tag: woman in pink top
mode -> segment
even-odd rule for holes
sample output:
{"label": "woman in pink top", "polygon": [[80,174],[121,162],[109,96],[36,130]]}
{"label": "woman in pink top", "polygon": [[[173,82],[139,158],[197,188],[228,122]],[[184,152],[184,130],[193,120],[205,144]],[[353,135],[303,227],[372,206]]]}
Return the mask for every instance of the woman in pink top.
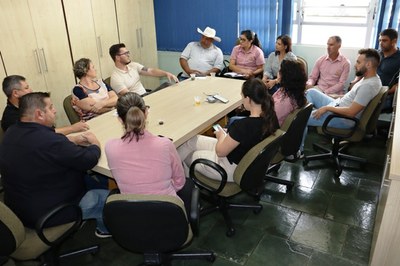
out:
{"label": "woman in pink top", "polygon": [[231,71],[241,74],[245,75],[246,79],[253,77],[262,76],[265,62],[263,50],[260,47],[260,43],[255,33],[249,30],[245,30],[241,32],[239,39],[240,43],[234,47],[231,54],[229,67]]}
{"label": "woman in pink top", "polygon": [[182,189],[185,184],[185,177],[181,161],[174,145],[171,140],[167,138],[156,136],[145,129],[149,106],[146,106],[144,101],[141,96],[133,92],[129,92],[118,99],[116,108],[119,118],[123,124],[125,132],[121,138],[109,140],[106,144],[105,151],[111,172],[116,181],[121,193],[138,194],[149,194],[176,195],[176,192]]}
{"label": "woman in pink top", "polygon": [[273,94],[273,98],[275,106],[275,110],[280,126],[281,126],[288,115],[294,110],[305,105],[307,101],[305,97],[305,90],[307,78],[305,71],[304,66],[300,61],[296,60],[295,61],[291,60],[284,59],[281,64],[279,72],[280,80],[281,87]]}

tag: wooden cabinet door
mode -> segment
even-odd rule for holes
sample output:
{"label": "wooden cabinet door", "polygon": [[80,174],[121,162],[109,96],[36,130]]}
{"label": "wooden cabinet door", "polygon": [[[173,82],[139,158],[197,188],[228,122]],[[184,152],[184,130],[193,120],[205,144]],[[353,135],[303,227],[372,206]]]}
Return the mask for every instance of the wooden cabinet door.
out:
{"label": "wooden cabinet door", "polygon": [[141,63],[141,59],[140,48],[141,45],[140,40],[140,34],[139,30],[140,26],[140,19],[139,0],[116,0],[116,9],[118,24],[118,29],[120,40],[120,42],[125,44],[127,48],[131,53],[130,56],[131,60],[137,62]]}
{"label": "wooden cabinet door", "polygon": [[[51,94],[52,101],[56,108],[57,112],[57,126],[64,126],[70,123],[63,108],[63,101],[66,96],[70,94],[75,82],[74,75],[72,69],[72,61],[69,48],[67,33],[64,20],[62,6],[60,1],[48,0],[42,0],[40,1],[29,1],[29,6],[36,35],[40,60],[43,67],[43,73],[45,80],[47,89]],[[46,88],[35,88],[35,90],[43,90]]]}
{"label": "wooden cabinet door", "polygon": [[[100,62],[98,56],[96,39],[96,35],[94,29],[94,23],[92,13],[91,4],[91,0],[63,0],[66,20],[70,42],[73,61],[75,62],[81,58],[89,58],[94,64],[96,69],[99,69]],[[97,73],[100,75],[100,72]]]}
{"label": "wooden cabinet door", "polygon": [[35,31],[32,23],[31,16],[27,0],[0,0],[0,51],[1,51],[6,74],[9,75],[23,75],[34,91],[47,90],[43,74],[44,68],[40,62],[40,52],[36,40]]}
{"label": "wooden cabinet door", "polygon": [[112,59],[109,54],[109,50],[110,46],[119,42],[118,36],[117,19],[114,3],[114,0],[92,0],[92,11],[94,23],[97,46],[98,56],[100,64],[98,68],[100,72],[103,79],[110,77],[114,67],[114,63]]}
{"label": "wooden cabinet door", "polygon": [[[154,15],[153,0],[116,0],[116,7],[118,22],[118,27],[120,38],[120,42],[124,43],[131,52],[131,60],[150,68],[158,68],[157,51],[156,44]],[[159,78],[141,76],[141,80],[146,89],[153,89],[159,86],[160,84]]]}
{"label": "wooden cabinet door", "polygon": [[[7,102],[7,98],[6,96],[2,91],[0,94],[0,116],[1,118],[4,111]],[[0,78],[1,82],[3,81],[6,76],[6,74],[5,70],[1,61],[1,54],[0,55]],[[0,52],[1,53],[1,50]]]}

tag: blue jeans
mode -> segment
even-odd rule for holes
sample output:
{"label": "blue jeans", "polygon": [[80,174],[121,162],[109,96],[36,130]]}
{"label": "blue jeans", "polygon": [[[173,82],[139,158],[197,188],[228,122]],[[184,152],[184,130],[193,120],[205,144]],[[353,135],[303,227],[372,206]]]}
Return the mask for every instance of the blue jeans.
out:
{"label": "blue jeans", "polygon": [[[312,88],[306,91],[306,95],[307,101],[313,104],[314,109],[319,109],[324,106],[336,106],[337,102],[335,99],[323,93],[317,89]],[[347,119],[336,118],[329,121],[329,127],[346,129],[347,128],[351,128],[355,123]],[[322,126],[326,118],[333,112],[327,112],[320,116],[318,119],[313,116],[315,111],[314,110],[311,114],[307,124],[309,126]],[[304,149],[304,145],[305,139],[307,135],[308,128],[306,127],[304,131],[302,142],[300,148],[302,152]]]}
{"label": "blue jeans", "polygon": [[94,189],[88,191],[82,198],[79,204],[82,210],[82,216],[83,220],[90,219],[96,219],[97,227],[100,231],[104,233],[109,233],[103,222],[103,208],[109,193],[109,191],[104,189]]}

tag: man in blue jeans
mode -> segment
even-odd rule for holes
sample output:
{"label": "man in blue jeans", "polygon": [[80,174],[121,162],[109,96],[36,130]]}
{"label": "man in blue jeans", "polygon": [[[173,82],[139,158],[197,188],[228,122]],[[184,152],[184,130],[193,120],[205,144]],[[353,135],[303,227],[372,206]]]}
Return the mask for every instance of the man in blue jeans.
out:
{"label": "man in blue jeans", "polygon": [[[379,53],[374,49],[361,49],[360,48],[355,66],[356,75],[361,77],[361,80],[355,84],[353,88],[342,97],[336,99],[332,98],[316,89],[310,89],[306,91],[306,97],[308,101],[313,104],[315,109],[312,113],[308,121],[308,126],[322,126],[327,116],[333,113],[349,117],[360,118],[365,108],[372,99],[377,95],[380,90],[382,85],[379,77],[377,74],[377,70],[380,60]],[[339,128],[349,128],[353,126],[353,122],[346,119],[337,118],[330,121],[329,125],[330,127]],[[301,153],[304,148],[304,143],[307,133],[307,126],[303,136],[303,142],[300,149]]]}
{"label": "man in blue jeans", "polygon": [[[97,223],[96,235],[100,237],[110,237],[101,217],[103,208],[109,190],[94,189],[86,192],[84,182],[86,171],[94,167],[97,163],[100,156],[100,143],[92,132],[86,132],[74,138],[72,143],[66,136],[56,133],[53,127],[55,120],[56,111],[51,101],[48,93],[34,92],[22,96],[19,102],[20,120],[8,129],[0,146],[0,168],[4,189],[4,201],[16,214],[27,227],[34,228],[38,219],[55,207],[63,203],[78,203],[82,210],[83,219],[96,219]],[[73,219],[69,213],[61,213],[46,226],[63,224]]]}

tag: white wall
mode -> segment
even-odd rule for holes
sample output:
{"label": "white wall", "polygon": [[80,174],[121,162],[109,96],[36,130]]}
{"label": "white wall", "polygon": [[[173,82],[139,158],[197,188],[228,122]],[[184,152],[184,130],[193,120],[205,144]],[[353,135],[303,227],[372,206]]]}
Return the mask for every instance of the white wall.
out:
{"label": "white wall", "polygon": [[[293,52],[297,55],[301,56],[307,60],[308,64],[308,73],[310,73],[313,67],[316,60],[322,55],[326,54],[326,46],[297,45],[293,47]],[[179,63],[180,52],[172,52],[158,51],[158,56],[159,68],[168,71],[177,75],[182,70]],[[358,52],[358,48],[341,48],[341,53],[349,59],[351,63],[350,73],[345,89],[350,82],[350,81],[354,79],[354,66],[357,56]],[[225,55],[224,57],[229,60],[229,55]]]}

